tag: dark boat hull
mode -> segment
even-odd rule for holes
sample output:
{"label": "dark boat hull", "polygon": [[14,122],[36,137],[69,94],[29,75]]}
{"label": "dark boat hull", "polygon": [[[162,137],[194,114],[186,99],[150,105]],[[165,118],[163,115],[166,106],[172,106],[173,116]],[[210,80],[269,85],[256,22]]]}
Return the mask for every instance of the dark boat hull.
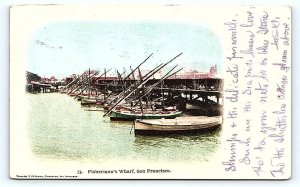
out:
{"label": "dark boat hull", "polygon": [[126,114],[118,112],[113,111],[110,116],[110,120],[115,121],[133,121],[137,119],[159,119],[163,118],[168,119],[173,119],[182,115],[182,112],[178,112],[171,114],[158,115],[160,114],[153,115],[149,114],[142,115],[138,114],[136,115],[130,114]]}
{"label": "dark boat hull", "polygon": [[147,130],[136,130],[134,131],[135,135],[150,136],[161,136],[178,135],[196,135],[211,132],[215,131],[221,128],[221,126],[220,124],[218,125],[204,129],[187,130],[175,131],[165,131]]}

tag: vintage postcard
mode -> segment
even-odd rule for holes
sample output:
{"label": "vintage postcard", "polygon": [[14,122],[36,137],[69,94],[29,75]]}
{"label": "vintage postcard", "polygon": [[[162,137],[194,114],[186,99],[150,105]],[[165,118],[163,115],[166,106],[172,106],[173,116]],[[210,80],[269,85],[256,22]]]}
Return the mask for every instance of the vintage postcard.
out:
{"label": "vintage postcard", "polygon": [[14,179],[289,179],[291,174],[291,6],[208,6],[196,5],[121,4],[105,5],[13,5],[10,9],[10,177]]}

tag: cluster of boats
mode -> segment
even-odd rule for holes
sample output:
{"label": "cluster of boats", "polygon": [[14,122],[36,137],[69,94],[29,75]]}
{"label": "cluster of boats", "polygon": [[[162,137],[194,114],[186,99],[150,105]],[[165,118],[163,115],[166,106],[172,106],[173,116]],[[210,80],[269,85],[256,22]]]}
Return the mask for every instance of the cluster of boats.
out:
{"label": "cluster of boats", "polygon": [[[80,101],[83,106],[93,106],[100,108],[104,111],[104,116],[109,116],[111,120],[120,120],[133,121],[135,134],[147,135],[187,133],[201,132],[211,130],[219,127],[222,123],[222,118],[218,116],[217,117],[197,116],[183,116],[183,112],[178,110],[176,106],[169,105],[165,105],[167,100],[163,92],[159,95],[161,97],[154,99],[151,94],[153,90],[163,84],[163,80],[173,75],[181,70],[174,71],[177,65],[165,74],[162,78],[157,80],[153,85],[145,87],[145,85],[151,78],[153,81],[153,75],[182,54],[178,55],[169,61],[156,67],[145,75],[141,75],[139,68],[146,60],[152,56],[152,54],[140,64],[125,77],[119,76],[119,80],[106,85],[102,90],[93,83],[91,82],[91,78],[96,77],[100,73],[97,71],[87,71],[67,85],[61,92],[69,95]],[[135,81],[130,85],[125,85],[124,80],[128,79]],[[135,79],[135,71],[139,72],[139,79]],[[122,88],[118,93],[113,90],[117,87]],[[97,79],[107,74],[106,69],[104,73],[96,78]]]}

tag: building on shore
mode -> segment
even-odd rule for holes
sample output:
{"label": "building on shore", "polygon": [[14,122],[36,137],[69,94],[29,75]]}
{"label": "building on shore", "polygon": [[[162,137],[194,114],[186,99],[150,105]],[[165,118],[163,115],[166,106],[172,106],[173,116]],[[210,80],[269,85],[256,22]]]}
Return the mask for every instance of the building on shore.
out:
{"label": "building on shore", "polygon": [[215,78],[215,77],[217,74],[217,65],[215,65],[209,68],[211,69],[207,72],[199,72],[196,70],[192,70],[185,72],[180,72],[168,78],[169,79],[206,79]]}

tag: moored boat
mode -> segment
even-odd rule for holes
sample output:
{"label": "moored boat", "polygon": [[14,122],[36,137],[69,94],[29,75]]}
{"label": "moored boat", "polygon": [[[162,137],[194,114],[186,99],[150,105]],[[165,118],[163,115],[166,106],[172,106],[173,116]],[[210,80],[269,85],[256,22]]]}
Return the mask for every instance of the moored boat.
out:
{"label": "moored boat", "polygon": [[97,101],[96,99],[86,98],[87,99],[82,99],[81,101],[81,105],[94,105],[98,102]]}
{"label": "moored boat", "polygon": [[153,110],[146,111],[140,112],[142,111],[128,110],[113,110],[110,115],[110,119],[113,120],[117,120],[132,121],[136,119],[159,119],[163,118],[170,119],[175,118],[182,115],[182,111],[171,111]]}
{"label": "moored boat", "polygon": [[69,94],[72,98],[73,97],[79,94],[77,93],[73,92]]}
{"label": "moored boat", "polygon": [[134,131],[136,135],[155,135],[178,134],[188,134],[195,133],[204,132],[216,129],[217,128],[222,124],[222,116],[211,117],[203,116],[190,116],[188,117],[177,117],[174,119],[158,119],[160,120],[154,119],[156,120],[150,119],[138,119],[134,121]]}
{"label": "moored boat", "polygon": [[82,95],[78,95],[77,98],[78,101],[81,101],[83,99],[88,99],[90,97],[88,96]]}
{"label": "moored boat", "polygon": [[81,105],[95,105],[102,104],[104,102],[104,98],[103,95],[95,96],[86,96],[83,95],[79,96],[78,95],[78,99],[80,97]]}

